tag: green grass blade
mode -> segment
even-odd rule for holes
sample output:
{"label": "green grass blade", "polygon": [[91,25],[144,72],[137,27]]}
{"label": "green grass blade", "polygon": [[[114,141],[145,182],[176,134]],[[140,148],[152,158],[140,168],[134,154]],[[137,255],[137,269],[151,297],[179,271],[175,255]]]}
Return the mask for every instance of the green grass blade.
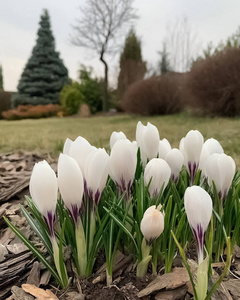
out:
{"label": "green grass blade", "polygon": [[21,210],[24,216],[29,224],[33,230],[38,236],[43,243],[48,253],[53,257],[53,252],[51,242],[48,235],[48,232],[45,231],[44,228],[43,229],[36,218],[35,220],[23,206],[21,206]]}
{"label": "green grass blade", "polygon": [[21,240],[37,258],[41,261],[54,277],[58,282],[61,286],[62,285],[61,280],[57,273],[52,267],[51,265],[41,253],[23,234],[4,216],[5,217],[3,217],[5,221],[10,228]]}

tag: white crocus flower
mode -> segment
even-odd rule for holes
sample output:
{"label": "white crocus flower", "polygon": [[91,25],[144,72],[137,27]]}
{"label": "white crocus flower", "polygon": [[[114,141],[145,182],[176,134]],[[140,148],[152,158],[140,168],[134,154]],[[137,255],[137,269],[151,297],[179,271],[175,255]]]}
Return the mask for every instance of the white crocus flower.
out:
{"label": "white crocus flower", "polygon": [[144,165],[148,162],[146,161],[149,160],[158,156],[159,148],[159,139],[160,139],[158,130],[155,126],[148,122],[146,127],[139,121],[137,125],[136,132],[136,140],[141,152],[141,159]]}
{"label": "white crocus flower", "polygon": [[160,140],[159,143],[159,158],[161,158],[165,160],[166,160],[166,157],[168,153],[171,149],[171,146],[169,142],[165,137],[164,139]]}
{"label": "white crocus flower", "polygon": [[81,207],[84,188],[83,178],[81,170],[76,160],[66,154],[60,154],[58,162],[58,183],[60,192],[64,202],[76,225]]}
{"label": "white crocus flower", "polygon": [[132,184],[134,180],[137,162],[137,149],[129,140],[125,139],[126,140],[120,140],[115,143],[112,149],[110,156],[109,164],[110,168],[110,175],[113,180],[122,192],[126,192],[127,200],[130,196],[130,189]]}
{"label": "white crocus flower", "polygon": [[71,139],[67,138],[64,144],[63,150],[63,154],[68,154],[69,156],[71,146],[73,142]]}
{"label": "white crocus flower", "polygon": [[181,170],[184,163],[184,159],[183,155],[179,149],[173,148],[167,153],[166,157],[166,161],[170,167],[171,171],[171,178],[173,181],[173,182],[177,183],[179,179],[179,174]]}
{"label": "white crocus flower", "polygon": [[84,168],[86,184],[88,193],[91,201],[92,201],[93,207],[91,208],[95,208],[93,203],[98,204],[99,200],[100,200],[101,194],[106,184],[107,179],[109,172],[109,156],[105,150],[106,149],[100,149],[100,148],[92,151],[88,156],[85,163]]}
{"label": "white crocus flower", "polygon": [[90,152],[97,148],[93,146],[86,140],[86,139],[80,136],[79,136],[72,142],[69,153],[69,156],[73,157],[78,163],[81,170],[84,178],[85,178],[84,171],[84,166],[86,159]]}
{"label": "white crocus flower", "polygon": [[163,190],[165,189],[169,181],[171,174],[171,170],[167,162],[160,158],[154,158],[150,160],[146,166],[144,173],[144,180],[146,187],[149,183],[151,179],[151,182],[149,188],[149,192],[152,198],[153,197],[157,197],[163,185],[164,185],[164,189]]}
{"label": "white crocus flower", "polygon": [[206,140],[203,145],[200,157],[199,165],[199,169],[203,170],[202,171],[202,177],[207,177],[206,174],[206,167],[209,156],[215,153],[219,153],[220,154],[225,152],[219,142],[215,139],[213,138],[209,138],[211,139]]}
{"label": "white crocus flower", "polygon": [[112,132],[110,139],[110,149],[112,149],[115,143],[119,140],[125,140],[127,139],[125,134],[121,131],[119,132],[113,131],[115,132]]}
{"label": "white crocus flower", "polygon": [[212,200],[209,194],[202,188],[198,186],[191,186],[186,189],[184,196],[184,202],[185,210],[187,215],[188,221],[193,232],[195,238],[197,242],[198,250],[198,263],[200,264],[203,260],[203,255],[204,243],[205,233],[209,224],[211,218],[212,212]]}
{"label": "white crocus flower", "polygon": [[143,235],[147,241],[150,241],[159,237],[163,231],[164,229],[164,215],[157,209],[155,205],[154,205],[150,207],[145,211],[145,212],[142,220],[140,225],[141,231]]}
{"label": "white crocus flower", "polygon": [[180,150],[184,156],[184,162],[186,166],[190,176],[190,180],[192,184],[193,182],[199,166],[200,155],[202,150],[203,142],[204,140],[202,134],[197,130],[192,130],[187,133],[187,135],[182,139],[181,139],[179,147]]}
{"label": "white crocus flower", "polygon": [[48,163],[44,160],[35,164],[31,175],[29,187],[30,187],[30,193],[33,200],[38,208],[49,228],[51,236],[54,237],[54,231],[53,226],[57,200],[58,187],[57,180],[55,173]]}
{"label": "white crocus flower", "polygon": [[214,153],[208,158],[206,166],[206,174],[208,178],[208,182],[211,187],[213,180],[215,184],[219,195],[219,199],[224,199],[227,195],[233,179],[235,173],[236,167],[235,163],[231,156],[227,156],[226,154],[222,153],[223,154]]}

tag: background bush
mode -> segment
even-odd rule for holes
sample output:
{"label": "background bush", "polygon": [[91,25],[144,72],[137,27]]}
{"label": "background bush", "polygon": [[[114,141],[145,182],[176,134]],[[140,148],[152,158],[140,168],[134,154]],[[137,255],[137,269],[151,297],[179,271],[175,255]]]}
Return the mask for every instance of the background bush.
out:
{"label": "background bush", "polygon": [[5,119],[10,120],[16,120],[30,118],[41,118],[45,117],[56,116],[60,113],[61,115],[61,108],[59,105],[55,104],[49,104],[47,105],[39,105],[35,106],[29,105],[19,105],[17,109],[14,109],[2,112],[2,115]]}
{"label": "background bush", "polygon": [[11,98],[12,94],[15,94],[11,92],[0,91],[0,117],[1,119],[1,114],[2,112],[10,109],[11,107]]}
{"label": "background bush", "polygon": [[96,113],[97,112],[102,111],[104,94],[103,83],[104,82],[100,79],[96,78],[93,77],[93,69],[90,67],[86,67],[82,65],[79,71],[80,87],[81,92],[83,96],[84,101],[90,108],[92,114]]}
{"label": "background bush", "polygon": [[203,60],[200,60],[194,63],[189,74],[186,87],[189,93],[190,105],[193,107],[197,107],[212,115],[229,116],[240,115],[240,48],[232,48],[226,49]]}
{"label": "background bush", "polygon": [[123,108],[128,112],[145,115],[170,114],[178,112],[181,110],[181,90],[184,83],[185,78],[184,74],[176,73],[168,73],[165,75],[153,77],[148,79],[139,81],[131,85],[125,94],[123,98]]}
{"label": "background bush", "polygon": [[74,82],[70,85],[65,85],[60,94],[60,102],[65,111],[68,115],[77,114],[79,110],[80,104],[84,103],[84,98],[82,94],[80,85],[76,82]]}
{"label": "background bush", "polygon": [[102,110],[103,96],[103,84],[101,80],[93,77],[93,70],[91,67],[87,67],[82,64],[79,71],[79,78],[80,82],[73,82],[64,86],[61,92],[60,97],[60,102],[68,114],[77,114],[81,103],[86,103],[89,107],[92,114],[93,114]]}

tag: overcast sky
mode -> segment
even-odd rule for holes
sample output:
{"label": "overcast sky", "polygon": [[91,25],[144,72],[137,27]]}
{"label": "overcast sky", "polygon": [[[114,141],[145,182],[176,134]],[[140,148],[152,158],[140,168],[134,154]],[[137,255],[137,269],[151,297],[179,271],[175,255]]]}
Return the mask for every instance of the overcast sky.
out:
{"label": "overcast sky", "polygon": [[[80,63],[93,66],[96,75],[103,76],[103,67],[93,52],[71,45],[69,36],[72,32],[71,26],[80,15],[79,7],[86,1],[82,0],[0,0],[0,63],[3,67],[4,89],[10,91],[15,91],[21,74],[35,44],[40,17],[44,8],[48,9],[50,15],[52,28],[56,43],[56,48],[69,71],[69,76],[73,79],[77,79],[77,73]],[[142,51],[144,60],[152,65],[156,65],[159,57],[158,52],[161,48],[163,39],[166,35],[166,26],[174,23],[177,18],[187,17],[190,24],[192,32],[197,36],[198,50],[205,46],[211,41],[215,44],[222,40],[224,40],[230,35],[235,32],[240,24],[240,0],[135,0],[135,5],[139,18],[135,23],[136,32],[142,41]],[[112,83],[116,82],[119,58],[117,54],[114,58],[108,57],[110,69],[110,77]]]}

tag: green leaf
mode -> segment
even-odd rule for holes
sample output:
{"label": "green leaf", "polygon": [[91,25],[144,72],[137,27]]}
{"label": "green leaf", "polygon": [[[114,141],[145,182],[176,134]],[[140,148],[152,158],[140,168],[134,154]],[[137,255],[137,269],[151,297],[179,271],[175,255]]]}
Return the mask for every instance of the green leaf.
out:
{"label": "green leaf", "polygon": [[135,248],[138,254],[139,250],[134,238],[130,232],[118,218],[111,212],[105,207],[105,209],[113,219],[122,229],[130,238],[132,241]]}
{"label": "green leaf", "polygon": [[26,219],[33,230],[38,236],[43,243],[48,252],[51,256],[53,259],[53,252],[51,243],[50,239],[48,235],[48,231],[46,232],[36,218],[35,220],[23,206],[19,206],[21,207],[21,210]]}
{"label": "green leaf", "polygon": [[7,224],[11,229],[21,240],[37,258],[41,261],[54,277],[61,286],[63,286],[63,284],[59,276],[55,270],[53,269],[51,265],[37,248],[21,233],[4,215],[4,219]]}
{"label": "green leaf", "polygon": [[63,243],[64,231],[65,227],[66,219],[64,219],[61,230],[59,242],[59,262],[60,270],[63,282],[65,287],[67,287],[68,283],[68,277],[66,271],[65,262],[64,264],[63,249]]}

